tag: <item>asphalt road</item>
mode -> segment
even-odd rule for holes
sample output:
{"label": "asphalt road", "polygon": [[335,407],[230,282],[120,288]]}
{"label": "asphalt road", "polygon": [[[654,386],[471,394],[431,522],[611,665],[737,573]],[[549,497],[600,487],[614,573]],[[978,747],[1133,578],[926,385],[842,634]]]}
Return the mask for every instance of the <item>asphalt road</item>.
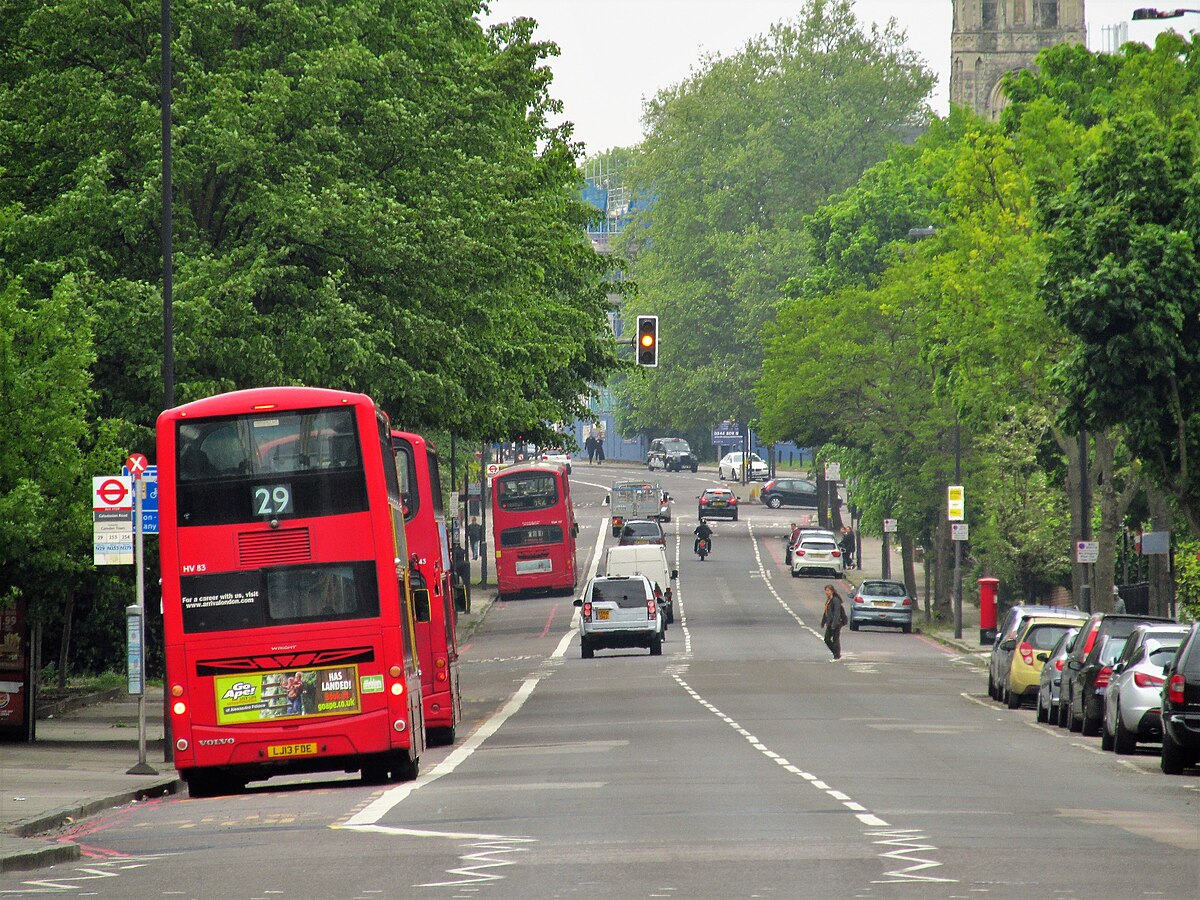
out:
{"label": "asphalt road", "polygon": [[[1008,711],[987,700],[982,669],[921,636],[873,629],[843,633],[844,660],[832,664],[818,633],[823,578],[791,579],[782,564],[782,536],[794,513],[747,504],[738,523],[717,523],[714,554],[701,564],[689,549],[703,475],[659,475],[676,499],[668,549],[679,570],[676,620],[660,658],[641,650],[598,652],[595,660],[581,660],[571,596],[531,597],[495,605],[462,654],[466,721],[457,747],[427,751],[419,781],[380,789],[362,786],[356,777],[279,779],[226,798],[151,802],[90,820],[73,832],[90,849],[87,863],[3,876],[0,893],[130,897],[673,897],[1200,897],[1200,777],[1163,777],[1149,751],[1129,759],[1099,753],[1098,741],[1036,724],[1032,710]],[[601,499],[616,471],[583,466],[572,476],[581,526],[579,561],[589,573],[611,539]]]}

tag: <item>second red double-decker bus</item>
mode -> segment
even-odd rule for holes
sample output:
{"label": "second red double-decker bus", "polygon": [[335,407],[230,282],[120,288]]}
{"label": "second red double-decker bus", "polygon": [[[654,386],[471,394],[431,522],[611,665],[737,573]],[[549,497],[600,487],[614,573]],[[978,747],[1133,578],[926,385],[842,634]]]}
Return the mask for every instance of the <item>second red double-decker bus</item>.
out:
{"label": "second red double-decker bus", "polygon": [[314,388],[263,388],[220,395],[165,411],[158,419],[158,447],[162,589],[168,689],[176,766],[195,797],[240,788],[248,781],[293,772],[360,770],[368,782],[415,777],[424,745],[423,713],[400,485],[386,417],[366,395]]}
{"label": "second red double-decker bus", "polygon": [[578,529],[573,510],[568,476],[564,466],[551,464],[512,467],[501,471],[492,480],[492,521],[498,591],[501,600],[533,588],[572,592],[577,583],[576,544]]}
{"label": "second red double-decker bus", "polygon": [[461,715],[456,628],[457,608],[437,456],[434,447],[421,435],[393,430],[392,440],[404,503],[404,521],[415,590],[428,591],[429,602],[419,604],[416,635],[420,663],[426,732],[429,744],[453,744]]}

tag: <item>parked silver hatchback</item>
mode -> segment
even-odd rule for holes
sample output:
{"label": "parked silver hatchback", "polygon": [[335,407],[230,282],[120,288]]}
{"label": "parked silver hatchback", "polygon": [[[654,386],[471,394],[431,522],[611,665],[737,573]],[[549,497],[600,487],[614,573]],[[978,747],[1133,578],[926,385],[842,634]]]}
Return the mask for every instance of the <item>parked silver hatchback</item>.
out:
{"label": "parked silver hatchback", "polygon": [[1050,651],[1039,676],[1039,689],[1036,701],[1038,722],[1057,722],[1060,701],[1063,672],[1066,659],[1071,651],[1079,633],[1079,627],[1073,627],[1064,633]]}
{"label": "parked silver hatchback", "polygon": [[1164,666],[1173,659],[1189,630],[1185,625],[1136,625],[1127,641],[1123,653],[1114,664],[1112,674],[1105,698],[1104,717],[1102,728],[1102,749],[1114,750],[1119,754],[1133,754],[1139,742],[1162,740],[1161,695],[1165,681]]}

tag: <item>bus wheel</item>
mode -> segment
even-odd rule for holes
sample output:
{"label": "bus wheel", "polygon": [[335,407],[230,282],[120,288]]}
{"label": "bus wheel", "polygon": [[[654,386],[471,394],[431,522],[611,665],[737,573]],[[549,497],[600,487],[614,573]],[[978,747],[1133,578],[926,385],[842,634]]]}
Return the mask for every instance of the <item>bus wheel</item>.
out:
{"label": "bus wheel", "polygon": [[362,782],[367,785],[381,785],[388,781],[389,773],[388,764],[385,758],[377,758],[363,764],[361,770],[361,774]]}
{"label": "bus wheel", "polygon": [[446,746],[453,745],[456,739],[456,727],[452,725],[451,726],[432,728],[427,731],[427,744],[430,746]]}
{"label": "bus wheel", "polygon": [[420,759],[411,757],[407,751],[397,751],[393,756],[391,762],[391,780],[396,782],[413,781],[419,776]]}

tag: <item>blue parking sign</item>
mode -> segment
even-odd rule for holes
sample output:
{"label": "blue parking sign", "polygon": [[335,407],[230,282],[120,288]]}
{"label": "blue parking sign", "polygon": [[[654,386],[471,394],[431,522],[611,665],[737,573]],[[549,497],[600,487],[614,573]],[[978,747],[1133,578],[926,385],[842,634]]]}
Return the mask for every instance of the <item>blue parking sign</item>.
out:
{"label": "blue parking sign", "polygon": [[[158,477],[157,465],[148,465],[140,480],[145,483],[145,494],[142,500],[142,534],[159,534]],[[123,465],[122,474],[127,476],[131,473]]]}

